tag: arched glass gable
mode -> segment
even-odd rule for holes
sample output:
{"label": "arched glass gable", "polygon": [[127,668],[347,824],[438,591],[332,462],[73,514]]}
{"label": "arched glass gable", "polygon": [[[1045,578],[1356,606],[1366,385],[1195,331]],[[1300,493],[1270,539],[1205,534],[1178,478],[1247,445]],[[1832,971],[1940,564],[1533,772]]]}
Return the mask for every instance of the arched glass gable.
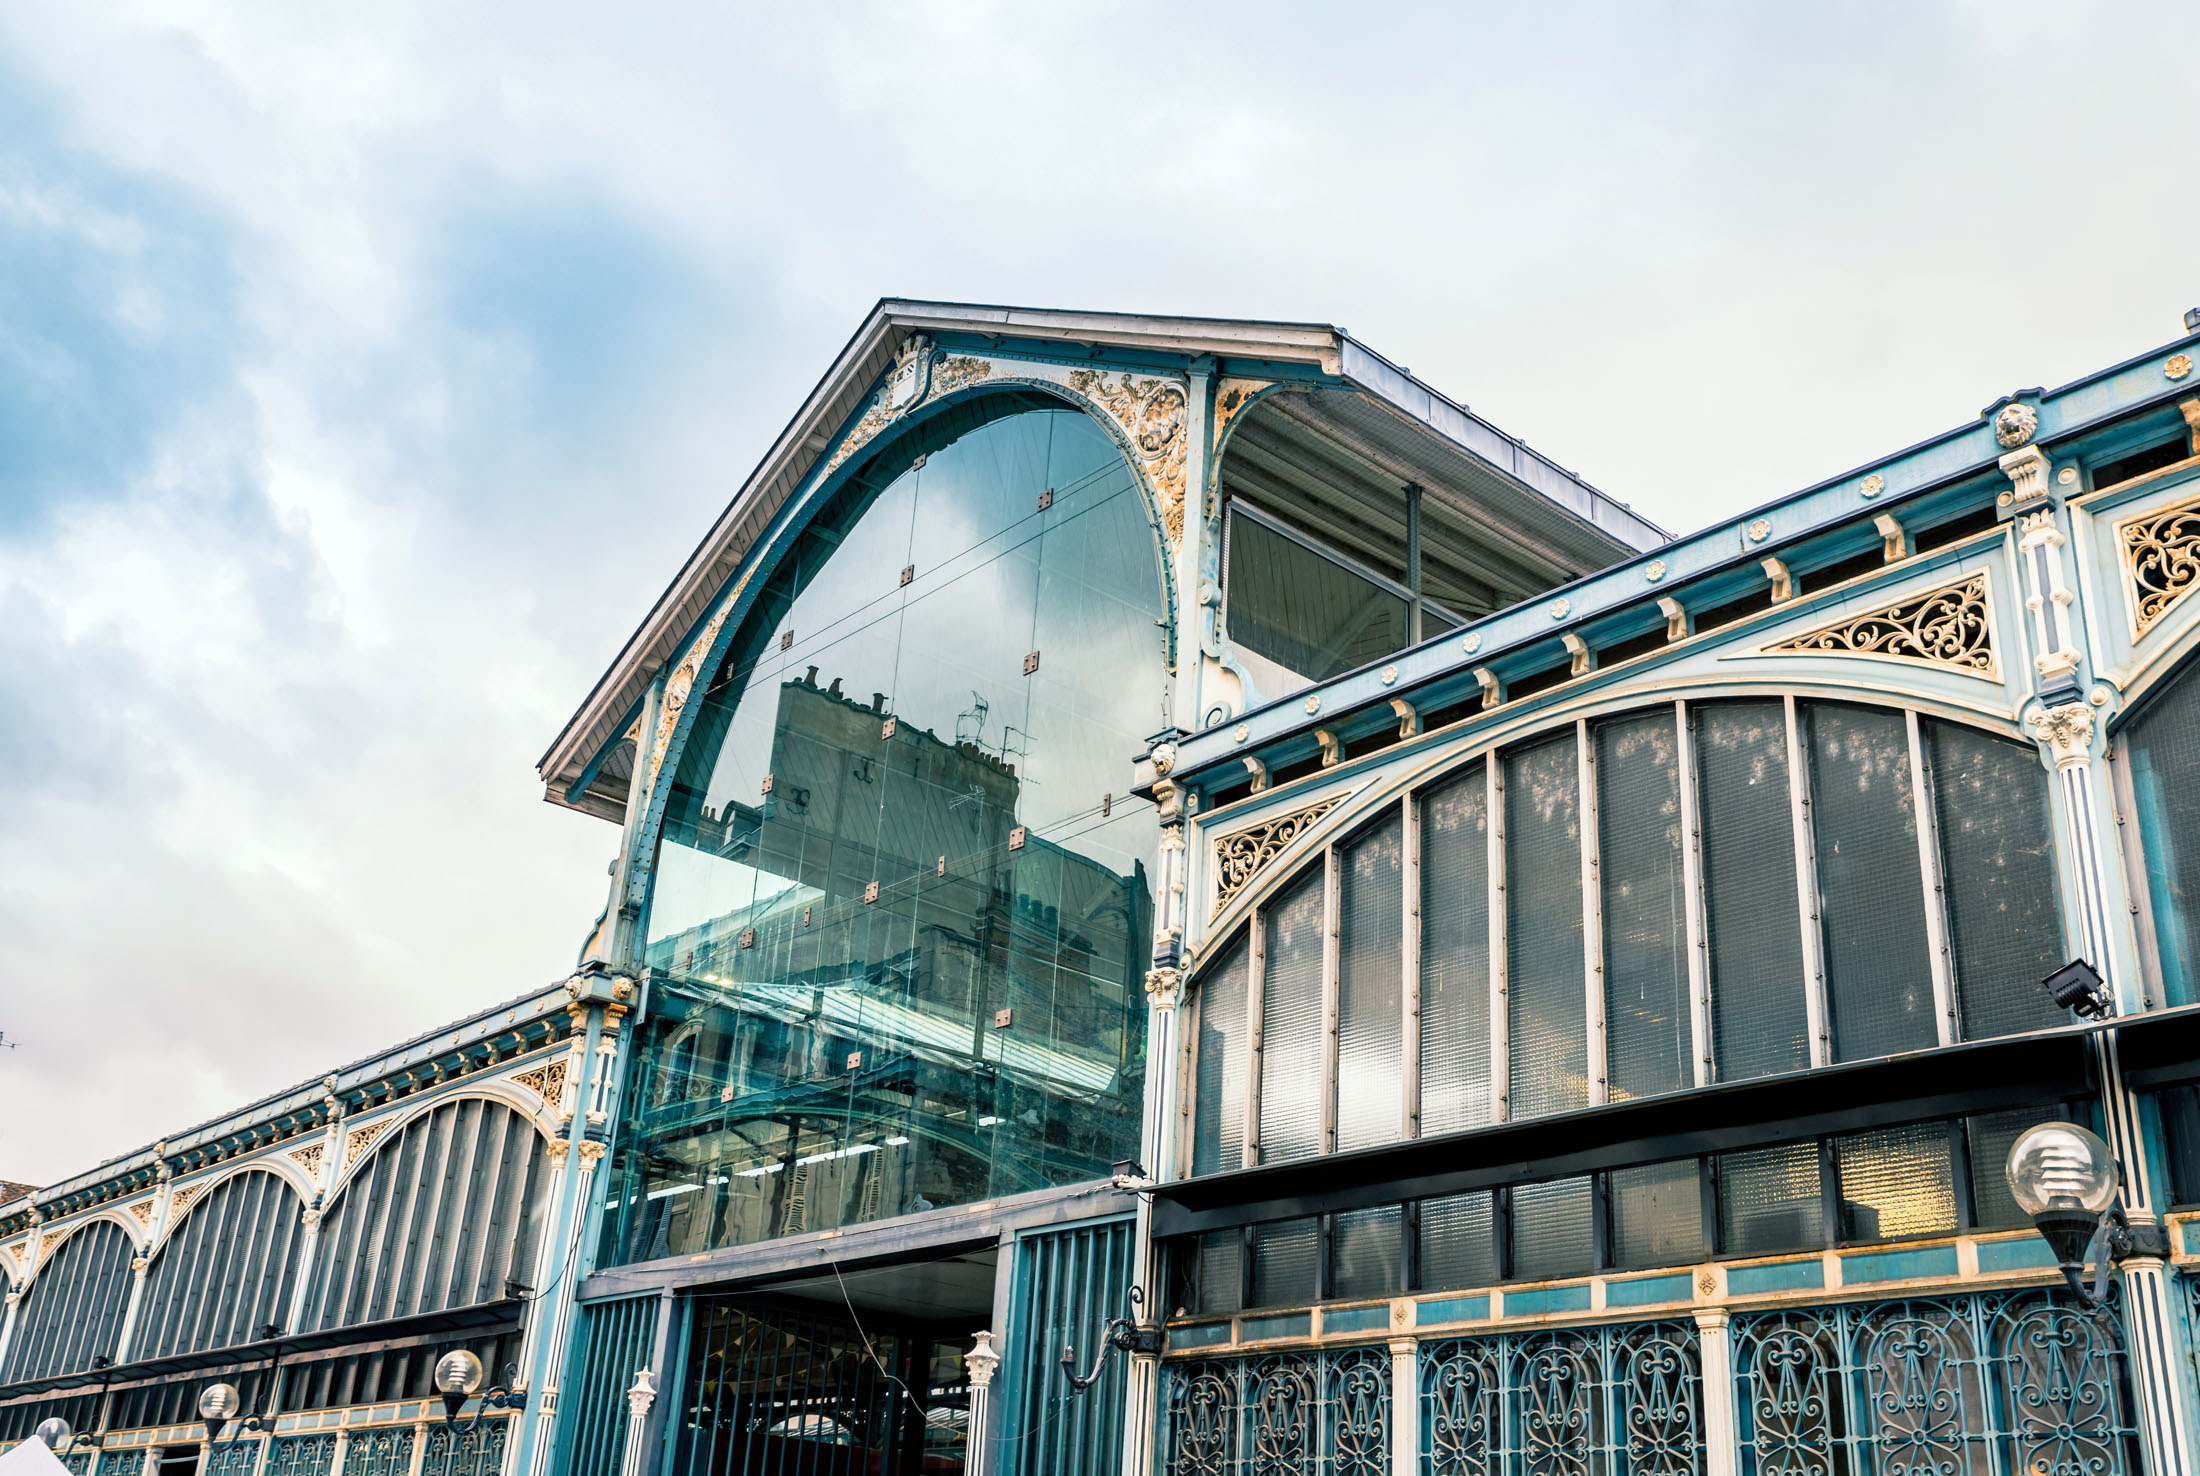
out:
{"label": "arched glass gable", "polygon": [[[2034,746],[1907,710],[1780,698],[1663,704],[1532,735],[1422,782],[1278,881],[1196,977],[1188,1039],[1192,1128],[1181,1166],[1192,1175],[1294,1160],[1729,1081],[2066,1023],[2038,983],[2063,957],[2043,766]],[[2012,1135],[2039,1115],[2018,1112],[1918,1125],[1274,1224],[1202,1237],[1185,1262],[1193,1306],[1205,1311],[1392,1292],[1452,1287],[1813,1247],[2013,1222],[1998,1170]]]}
{"label": "arched glass gable", "polygon": [[1131,757],[1166,721],[1165,609],[1159,547],[1143,492],[1112,438],[1084,414],[1022,392],[959,406],[878,454],[801,538],[763,593],[698,711],[672,783],[648,910],[647,953],[656,992],[628,1090],[604,1253],[617,1261],[685,1253],[1082,1180],[1135,1153],[1143,1072],[1143,968],[1151,902],[1145,863],[1157,836],[1151,806],[1125,797]]}

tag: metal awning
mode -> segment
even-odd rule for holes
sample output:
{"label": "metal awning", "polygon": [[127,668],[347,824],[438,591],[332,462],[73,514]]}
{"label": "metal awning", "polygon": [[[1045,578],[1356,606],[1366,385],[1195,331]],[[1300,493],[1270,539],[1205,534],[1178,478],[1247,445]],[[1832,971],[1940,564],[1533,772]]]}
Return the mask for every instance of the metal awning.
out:
{"label": "metal awning", "polygon": [[267,1364],[279,1353],[284,1360],[325,1352],[365,1353],[435,1341],[456,1333],[499,1333],[518,1330],[525,1302],[521,1299],[503,1299],[468,1307],[166,1357],[135,1361],[101,1370],[85,1370],[0,1386],[0,1405],[33,1395],[117,1390],[160,1381],[182,1374],[246,1369]]}
{"label": "metal awning", "polygon": [[1804,1141],[1827,1135],[1998,1110],[2080,1096],[2092,1090],[2092,1027],[2075,1027],[1959,1045],[1713,1086],[1355,1151],[1164,1183],[1154,1191],[1153,1234],[1176,1236],[1580,1175],[1602,1170]]}
{"label": "metal awning", "polygon": [[2125,1084],[2133,1089],[2148,1090],[2200,1083],[2200,1006],[2190,1006],[2126,1016],[2117,1023],[2118,1058]]}

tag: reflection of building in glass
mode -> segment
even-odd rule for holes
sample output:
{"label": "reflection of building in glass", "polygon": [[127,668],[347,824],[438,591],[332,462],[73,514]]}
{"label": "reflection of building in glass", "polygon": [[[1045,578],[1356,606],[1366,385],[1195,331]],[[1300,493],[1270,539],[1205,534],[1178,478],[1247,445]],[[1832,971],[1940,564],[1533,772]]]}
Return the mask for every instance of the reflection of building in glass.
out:
{"label": "reflection of building in glass", "polygon": [[622,1258],[645,1260],[1039,1189],[1104,1174],[1138,1114],[1143,1001],[1135,955],[1150,904],[1142,867],[1126,878],[1054,841],[1015,836],[1016,768],[968,737],[952,742],[894,719],[881,694],[862,704],[815,682],[815,669],[779,688],[769,794],[757,805],[702,812],[692,844],[757,874],[751,905],[653,944],[665,998],[683,1002],[652,1025],[635,1125],[640,1173],[615,1190]]}

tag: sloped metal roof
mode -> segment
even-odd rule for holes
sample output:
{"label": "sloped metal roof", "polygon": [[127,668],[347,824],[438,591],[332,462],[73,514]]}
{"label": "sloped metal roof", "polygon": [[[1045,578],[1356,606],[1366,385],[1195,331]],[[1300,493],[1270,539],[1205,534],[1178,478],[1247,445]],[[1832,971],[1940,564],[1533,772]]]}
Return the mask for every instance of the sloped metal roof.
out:
{"label": "sloped metal roof", "polygon": [[611,819],[620,819],[633,754],[623,738],[655,673],[679,654],[745,558],[864,402],[905,341],[916,333],[1186,358],[1209,357],[1254,374],[1262,364],[1285,367],[1362,393],[1322,398],[1362,402],[1360,413],[1338,404],[1339,426],[1387,466],[1393,460],[1408,472],[1436,460],[1453,462],[1461,485],[1478,480],[1500,493],[1506,510],[1501,531],[1532,548],[1571,545],[1555,562],[1575,574],[1665,541],[1665,532],[1328,325],[1034,309],[882,299],[842,350],[537,763],[549,800]]}

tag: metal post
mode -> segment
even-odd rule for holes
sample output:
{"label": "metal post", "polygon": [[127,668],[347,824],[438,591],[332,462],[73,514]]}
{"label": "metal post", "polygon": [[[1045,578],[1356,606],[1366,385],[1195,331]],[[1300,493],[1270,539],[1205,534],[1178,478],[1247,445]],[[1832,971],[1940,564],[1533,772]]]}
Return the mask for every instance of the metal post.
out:
{"label": "metal post", "polygon": [[1728,1312],[1723,1308],[1698,1310],[1694,1315],[1698,1330],[1706,1455],[1705,1476],[1737,1476],[1739,1432],[1735,1406],[1736,1390]]}
{"label": "metal post", "polygon": [[982,1329],[974,1334],[972,1347],[964,1358],[970,1389],[966,1428],[968,1433],[965,1463],[965,1476],[990,1476],[994,1467],[990,1412],[992,1380],[1002,1357],[993,1347],[993,1332]]}
{"label": "metal post", "polygon": [[1391,1378],[1390,1467],[1391,1476],[1415,1476],[1419,1469],[1419,1402],[1417,1360],[1418,1341],[1409,1337],[1393,1338],[1389,1343],[1392,1360]]}
{"label": "metal post", "polygon": [[[597,1043],[603,1031],[603,1011],[576,1002],[568,1011],[577,1024],[586,1022],[570,1054],[565,1090],[561,1097],[559,1135],[552,1142],[551,1212],[538,1262],[522,1345],[519,1376],[530,1397],[507,1449],[506,1471],[545,1476],[554,1447],[553,1430],[557,1401],[557,1381],[573,1304],[573,1258],[567,1253],[586,1188],[605,1149],[602,1140],[573,1136],[576,1119],[586,1122],[577,1106],[590,1101]],[[569,1155],[575,1160],[569,1172],[566,1160]]]}
{"label": "metal post", "polygon": [[1422,579],[1422,506],[1423,488],[1417,484],[1409,483],[1404,486],[1405,502],[1405,540],[1406,586],[1409,592],[1410,605],[1408,638],[1410,644],[1418,645],[1422,641],[1424,633]]}
{"label": "metal post", "polygon": [[657,1391],[651,1370],[645,1367],[636,1372],[634,1381],[626,1393],[630,1414],[626,1440],[621,1463],[621,1476],[639,1476],[644,1456],[649,1412],[656,1399]]}

